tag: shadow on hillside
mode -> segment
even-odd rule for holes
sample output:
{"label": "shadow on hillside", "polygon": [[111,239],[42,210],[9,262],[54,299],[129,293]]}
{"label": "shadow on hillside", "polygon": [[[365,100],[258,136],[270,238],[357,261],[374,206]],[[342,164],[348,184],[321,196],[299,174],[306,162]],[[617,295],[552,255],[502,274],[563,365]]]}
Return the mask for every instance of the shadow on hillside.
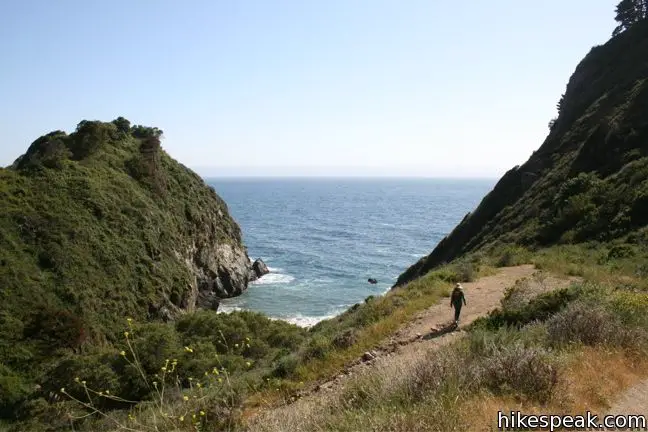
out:
{"label": "shadow on hillside", "polygon": [[430,333],[427,334],[422,337],[423,340],[428,340],[437,338],[454,331],[458,329],[458,326],[453,322],[447,323],[442,325],[442,326],[437,328],[433,328]]}

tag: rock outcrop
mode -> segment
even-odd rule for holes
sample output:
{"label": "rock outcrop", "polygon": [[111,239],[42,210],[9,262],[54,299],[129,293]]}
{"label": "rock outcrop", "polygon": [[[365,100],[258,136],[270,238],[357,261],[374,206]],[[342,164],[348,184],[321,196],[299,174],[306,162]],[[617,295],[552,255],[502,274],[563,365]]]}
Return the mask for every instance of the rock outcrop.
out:
{"label": "rock outcrop", "polygon": [[255,280],[269,273],[270,273],[270,271],[267,266],[261,259],[258,259],[253,262],[251,270],[251,280]]}

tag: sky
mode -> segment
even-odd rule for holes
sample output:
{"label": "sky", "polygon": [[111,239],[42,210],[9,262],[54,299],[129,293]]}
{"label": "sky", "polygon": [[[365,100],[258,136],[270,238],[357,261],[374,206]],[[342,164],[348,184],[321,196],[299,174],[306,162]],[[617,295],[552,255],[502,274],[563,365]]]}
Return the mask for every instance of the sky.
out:
{"label": "sky", "polygon": [[570,74],[591,47],[607,42],[613,30],[615,0],[472,1],[436,0],[141,0],[133,1],[27,0],[0,2],[0,166],[10,165],[36,138],[54,129],[72,132],[82,119],[110,121],[122,115],[133,123],[160,127],[164,132],[163,148],[179,161],[206,176],[356,176],[497,177],[527,159],[543,142]]}

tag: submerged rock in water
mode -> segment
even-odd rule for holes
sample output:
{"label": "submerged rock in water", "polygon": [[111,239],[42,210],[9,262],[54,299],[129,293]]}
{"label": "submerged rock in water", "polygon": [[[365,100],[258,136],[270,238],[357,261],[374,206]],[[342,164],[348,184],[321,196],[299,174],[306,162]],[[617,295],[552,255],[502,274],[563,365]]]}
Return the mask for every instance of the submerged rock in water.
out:
{"label": "submerged rock in water", "polygon": [[252,263],[251,270],[250,280],[252,281],[257,279],[269,273],[271,273],[270,272],[266,264],[259,258]]}

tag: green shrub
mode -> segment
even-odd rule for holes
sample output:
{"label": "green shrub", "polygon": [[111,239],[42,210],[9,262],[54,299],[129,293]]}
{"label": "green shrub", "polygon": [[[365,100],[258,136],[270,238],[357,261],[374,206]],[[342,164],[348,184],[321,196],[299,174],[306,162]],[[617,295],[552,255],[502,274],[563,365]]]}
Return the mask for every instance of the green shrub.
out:
{"label": "green shrub", "polygon": [[634,326],[648,330],[648,293],[636,293],[618,290],[613,293],[609,306],[610,309],[621,321],[624,326]]}
{"label": "green shrub", "polygon": [[455,348],[449,348],[442,351],[432,351],[423,359],[417,362],[409,371],[403,384],[407,401],[418,401],[430,394],[438,393],[453,387],[465,392],[469,392],[475,389],[480,381],[477,369],[466,363],[463,352]]}
{"label": "green shrub", "polygon": [[250,341],[250,343],[246,343],[244,350],[242,351],[242,355],[248,358],[259,360],[264,358],[268,356],[273,352],[273,348],[264,340],[256,338]]}
{"label": "green shrub", "polygon": [[571,286],[571,287],[541,294],[530,301],[521,308],[507,309],[497,309],[489,313],[488,317],[481,317],[473,322],[472,328],[496,329],[507,326],[519,327],[537,320],[543,321],[564,308],[571,302],[578,298],[581,293],[581,288],[578,286]]}
{"label": "green shrub", "polygon": [[78,124],[75,132],[70,135],[69,146],[75,160],[79,160],[84,159],[94,154],[113,137],[117,129],[113,124],[94,121],[83,120]]}
{"label": "green shrub", "polygon": [[272,372],[272,376],[279,378],[287,378],[292,375],[295,371],[300,362],[299,358],[295,354],[291,354],[281,357],[277,363]]}
{"label": "green shrub", "polygon": [[332,343],[335,347],[339,349],[343,349],[348,348],[354,345],[357,341],[357,330],[352,328],[343,331],[334,337]]}
{"label": "green shrub", "polygon": [[55,350],[59,348],[78,348],[85,341],[87,336],[85,324],[79,315],[69,310],[47,305],[43,305],[34,312],[25,327],[24,332],[25,337],[38,340],[40,342],[51,350]]}
{"label": "green shrub", "polygon": [[[123,394],[128,397],[135,396],[130,392],[125,391],[127,377],[119,374],[111,367],[111,362],[118,357],[118,353],[102,353],[80,356],[69,356],[62,359],[47,372],[42,386],[45,393],[53,393],[58,394],[62,387],[76,398],[87,400],[85,386],[104,392],[108,391],[113,394]],[[98,398],[97,403],[104,408],[107,400]],[[149,391],[140,391],[145,394]],[[142,397],[142,393],[137,395]]]}
{"label": "green shrub", "polygon": [[502,308],[508,310],[514,310],[523,308],[527,304],[530,299],[528,298],[529,294],[529,284],[527,279],[522,279],[515,282],[515,284],[506,288],[504,292],[504,295],[501,301]]}
{"label": "green shrub", "polygon": [[463,342],[467,350],[466,357],[472,360],[486,358],[497,355],[504,347],[516,345],[520,345],[525,347],[540,346],[544,346],[546,341],[547,336],[546,327],[540,323],[531,323],[520,329],[509,327],[503,327],[496,330],[489,330],[477,328],[470,331]]}
{"label": "green shrub", "polygon": [[[17,410],[16,415],[21,421],[20,423],[15,423],[13,428],[6,429],[7,432],[20,432],[24,431],[35,432],[42,432],[65,431],[70,430],[70,415],[81,417],[88,414],[83,409],[71,401],[60,401],[53,403],[49,400],[41,397],[35,399],[31,399],[22,404]],[[0,430],[5,431],[0,424]]]}
{"label": "green shrub", "polygon": [[322,335],[314,335],[307,345],[303,354],[304,360],[315,359],[324,359],[329,352],[331,348],[331,344],[330,340],[326,337]]}
{"label": "green shrub", "polygon": [[580,343],[591,346],[604,344],[624,347],[641,345],[643,338],[644,342],[646,337],[641,335],[637,328],[622,325],[618,317],[611,313],[602,306],[597,304],[586,304],[582,302],[576,302],[571,304],[564,310],[550,318],[546,323],[549,337],[550,343],[557,346],[573,343]]}
{"label": "green shrub", "polygon": [[[236,344],[250,346],[245,350],[245,355],[256,358],[271,354],[272,349],[285,349],[294,350],[299,347],[307,334],[307,330],[279,320],[270,320],[264,315],[248,311],[239,311],[227,314],[218,314],[212,311],[200,311],[184,316],[177,321],[176,327],[186,345],[199,341],[209,341],[215,345],[219,353],[227,353],[232,351]],[[249,342],[247,338],[253,338]]]}
{"label": "green shrub", "polygon": [[[130,338],[132,346],[137,347],[137,356],[143,370],[150,375],[157,373],[164,364],[167,359],[179,358],[185,355],[181,348],[179,338],[172,325],[161,323],[146,323],[148,324],[137,325],[128,337]],[[128,352],[128,348],[124,347],[124,351]]]}
{"label": "green shrub", "polygon": [[502,248],[499,252],[498,257],[496,263],[495,263],[497,267],[505,267],[516,266],[530,262],[530,254],[525,248],[518,246],[509,245]]}
{"label": "green shrub", "polygon": [[462,261],[456,265],[456,282],[471,282],[475,280],[477,276],[478,271],[478,267],[471,262]]}
{"label": "green shrub", "polygon": [[611,247],[607,255],[608,260],[628,258],[633,257],[637,254],[636,249],[632,245],[626,244],[619,244]]}
{"label": "green shrub", "polygon": [[[403,300],[397,295],[391,295],[382,297],[370,296],[365,299],[365,303],[349,309],[335,319],[339,323],[344,322],[345,327],[361,328],[372,324],[391,314]],[[320,333],[325,333],[334,337],[332,333],[335,333],[340,327],[331,325],[331,323],[323,322],[311,328],[311,334]]]}
{"label": "green shrub", "polygon": [[116,126],[117,130],[123,133],[129,133],[131,128],[131,124],[130,121],[121,116],[111,122]]}
{"label": "green shrub", "polygon": [[0,418],[10,418],[14,417],[16,407],[27,399],[31,391],[30,390],[28,382],[22,377],[4,365],[0,364]]}
{"label": "green shrub", "polygon": [[436,279],[446,282],[453,283],[457,282],[459,278],[455,269],[452,269],[449,265],[440,269],[432,271],[425,276],[425,278]]}
{"label": "green shrub", "polygon": [[550,399],[558,383],[559,369],[557,362],[543,347],[526,347],[519,344],[509,346],[503,346],[493,355],[482,360],[481,365],[484,369],[482,375],[484,385],[493,392],[500,394],[519,394],[543,403]]}

